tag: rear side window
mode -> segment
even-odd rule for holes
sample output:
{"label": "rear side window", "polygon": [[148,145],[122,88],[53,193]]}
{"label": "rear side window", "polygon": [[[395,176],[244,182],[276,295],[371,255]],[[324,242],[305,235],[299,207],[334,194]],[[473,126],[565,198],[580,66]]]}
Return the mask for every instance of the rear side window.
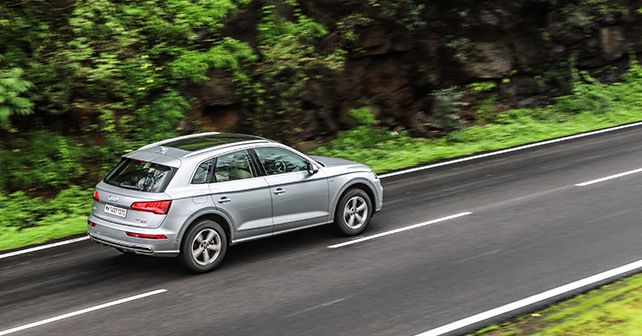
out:
{"label": "rear side window", "polygon": [[216,165],[214,175],[216,182],[223,182],[243,179],[255,177],[257,175],[251,162],[252,160],[249,154],[245,149],[241,151],[219,156],[216,161]]}
{"label": "rear side window", "polygon": [[127,158],[123,158],[119,164],[108,174],[104,181],[109,184],[124,188],[147,192],[161,192],[167,184],[173,175],[173,171],[171,167],[149,162],[135,160]]}
{"label": "rear side window", "polygon": [[215,160],[211,159],[204,162],[199,165],[195,173],[191,182],[193,184],[199,184],[210,183],[212,174],[212,166],[214,161]]}

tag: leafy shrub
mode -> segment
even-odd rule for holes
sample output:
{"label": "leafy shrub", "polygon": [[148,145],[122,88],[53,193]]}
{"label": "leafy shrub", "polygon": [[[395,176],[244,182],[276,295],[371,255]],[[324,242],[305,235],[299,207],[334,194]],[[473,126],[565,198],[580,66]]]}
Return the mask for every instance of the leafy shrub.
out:
{"label": "leafy shrub", "polygon": [[495,109],[497,102],[497,94],[489,94],[488,96],[481,100],[477,109],[476,115],[479,120],[483,122],[493,122],[495,118]]}
{"label": "leafy shrub", "polygon": [[361,125],[370,126],[375,125],[378,123],[373,114],[372,109],[369,105],[364,107],[352,109],[348,111],[348,115],[356,120],[360,126]]}
{"label": "leafy shrub", "polygon": [[4,214],[0,218],[0,228],[5,227],[16,227],[22,229],[39,225],[54,224],[49,222],[49,218],[62,216],[71,217],[88,216],[91,205],[91,189],[83,189],[77,186],[73,186],[60,192],[53,198],[48,200],[41,197],[30,197],[25,192],[19,191],[6,195],[0,193],[0,213]]}
{"label": "leafy shrub", "polygon": [[83,146],[70,139],[45,130],[30,132],[13,141],[9,142],[8,147],[0,150],[0,160],[3,166],[3,172],[0,176],[0,186],[9,191],[38,189],[36,190],[56,190],[83,180],[86,171],[82,164],[85,155]]}
{"label": "leafy shrub", "polygon": [[573,86],[571,95],[564,96],[556,98],[555,108],[572,113],[588,112],[599,113],[604,113],[610,110],[612,102],[609,92],[605,89],[605,85],[594,79],[586,72],[577,72]]}
{"label": "leafy shrub", "polygon": [[38,218],[42,215],[44,208],[42,205],[42,200],[39,198],[31,198],[21,191],[17,191],[8,195],[0,194],[0,211],[3,215],[0,218],[0,227],[26,227],[33,226]]}
{"label": "leafy shrub", "polygon": [[463,93],[458,91],[454,86],[450,88],[442,89],[436,91],[432,94],[433,98],[432,113],[434,120],[434,126],[443,130],[448,133],[462,128],[462,124],[457,112],[459,112],[462,107],[467,106],[467,103],[462,102]]}
{"label": "leafy shrub", "polygon": [[134,122],[137,127],[133,131],[135,137],[150,142],[171,137],[175,135],[174,129],[183,116],[185,111],[191,106],[185,97],[174,91],[169,91],[153,102],[137,110],[135,114]]}

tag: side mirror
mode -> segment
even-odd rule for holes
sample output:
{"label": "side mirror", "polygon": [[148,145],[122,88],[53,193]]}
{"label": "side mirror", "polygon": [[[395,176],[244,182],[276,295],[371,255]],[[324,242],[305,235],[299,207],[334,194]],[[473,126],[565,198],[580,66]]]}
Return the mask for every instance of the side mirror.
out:
{"label": "side mirror", "polygon": [[305,164],[306,164],[306,168],[307,172],[311,175],[313,175],[317,173],[319,169],[314,165],[308,161],[306,161]]}

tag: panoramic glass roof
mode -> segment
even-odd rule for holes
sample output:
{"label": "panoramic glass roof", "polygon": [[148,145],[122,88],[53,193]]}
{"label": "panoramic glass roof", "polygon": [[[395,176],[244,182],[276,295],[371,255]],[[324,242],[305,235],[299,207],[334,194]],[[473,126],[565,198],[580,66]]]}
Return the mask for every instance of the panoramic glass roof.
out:
{"label": "panoramic glass roof", "polygon": [[215,134],[211,135],[207,135],[191,138],[178,140],[166,143],[162,146],[175,148],[187,151],[196,151],[216,146],[251,140],[261,140],[262,138],[250,135],[236,134]]}

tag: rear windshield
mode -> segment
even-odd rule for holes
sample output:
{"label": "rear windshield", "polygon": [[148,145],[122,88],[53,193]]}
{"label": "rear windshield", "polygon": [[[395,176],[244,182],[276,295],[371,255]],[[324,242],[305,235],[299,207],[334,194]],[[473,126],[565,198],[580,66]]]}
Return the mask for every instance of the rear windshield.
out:
{"label": "rear windshield", "polygon": [[165,187],[173,175],[173,171],[171,167],[153,163],[126,158],[123,158],[118,164],[107,176],[103,181],[109,184],[124,188],[147,192],[162,192]]}

